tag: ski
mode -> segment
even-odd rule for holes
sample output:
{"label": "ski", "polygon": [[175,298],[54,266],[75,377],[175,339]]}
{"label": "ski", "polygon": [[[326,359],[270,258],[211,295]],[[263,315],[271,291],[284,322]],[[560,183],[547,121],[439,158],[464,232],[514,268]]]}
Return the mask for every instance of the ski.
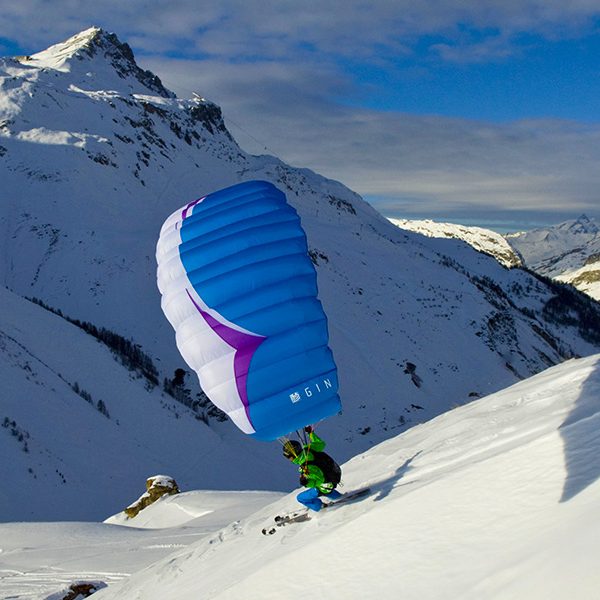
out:
{"label": "ski", "polygon": [[[276,533],[278,528],[294,523],[304,522],[310,520],[311,516],[308,509],[303,509],[282,515],[278,515],[274,517],[274,525],[263,528],[262,533],[265,535],[272,535]],[[323,504],[323,507],[320,512],[326,509],[328,512],[338,505],[353,501],[363,497],[370,493],[370,487],[365,487],[345,494],[337,500]]]}
{"label": "ski", "polygon": [[352,491],[348,492],[342,495],[342,497],[327,504],[328,507],[332,507],[341,504],[363,497],[369,494],[371,490],[369,486]]}
{"label": "ski", "polygon": [[272,535],[276,533],[277,529],[292,523],[304,522],[311,518],[308,513],[308,509],[301,511],[297,511],[288,514],[275,516],[274,519],[275,524],[269,527],[263,528],[262,533],[265,535]]}

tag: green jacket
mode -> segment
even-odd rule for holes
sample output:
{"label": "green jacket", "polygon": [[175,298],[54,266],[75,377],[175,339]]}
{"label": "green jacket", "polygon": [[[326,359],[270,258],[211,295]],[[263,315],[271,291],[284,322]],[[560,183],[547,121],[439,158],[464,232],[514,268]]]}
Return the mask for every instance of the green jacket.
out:
{"label": "green jacket", "polygon": [[291,461],[299,466],[299,471],[301,474],[301,484],[309,488],[317,488],[323,494],[329,494],[335,488],[335,484],[326,481],[323,471],[316,465],[311,463],[315,458],[311,451],[318,452],[322,452],[327,444],[313,432],[309,433],[309,444],[303,446],[303,451]]}

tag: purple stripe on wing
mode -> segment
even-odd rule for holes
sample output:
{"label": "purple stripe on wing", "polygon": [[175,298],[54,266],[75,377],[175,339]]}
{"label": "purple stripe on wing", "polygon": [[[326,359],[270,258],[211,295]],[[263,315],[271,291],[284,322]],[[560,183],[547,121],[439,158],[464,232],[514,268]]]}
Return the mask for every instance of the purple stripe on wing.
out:
{"label": "purple stripe on wing", "polygon": [[234,364],[234,372],[236,380],[236,385],[240,399],[245,407],[246,414],[250,423],[249,406],[247,391],[247,379],[250,363],[255,352],[266,337],[254,334],[250,334],[236,330],[221,322],[199,306],[187,289],[186,290],[188,296],[198,311],[212,330],[224,341],[230,346],[235,349]]}

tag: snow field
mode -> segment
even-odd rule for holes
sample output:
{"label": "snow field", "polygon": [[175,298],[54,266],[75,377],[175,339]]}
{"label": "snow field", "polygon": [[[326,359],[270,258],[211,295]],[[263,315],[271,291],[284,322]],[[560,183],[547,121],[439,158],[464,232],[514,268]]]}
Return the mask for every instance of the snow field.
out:
{"label": "snow field", "polygon": [[[314,597],[341,600],[349,597],[372,598],[443,599],[573,598],[582,600],[594,597],[600,579],[595,542],[600,534],[600,525],[595,516],[600,487],[600,438],[596,433],[599,423],[600,360],[599,356],[569,362],[467,406],[452,411],[380,445],[346,463],[344,479],[347,490],[369,483],[374,491],[368,498],[313,517],[310,522],[287,526],[268,539],[260,535],[260,527],[276,513],[293,508],[293,495],[224,530],[210,541],[202,541],[122,583],[97,594],[99,599],[117,598],[232,599],[296,598],[310,590]],[[575,464],[568,458],[574,455],[586,457]]]}

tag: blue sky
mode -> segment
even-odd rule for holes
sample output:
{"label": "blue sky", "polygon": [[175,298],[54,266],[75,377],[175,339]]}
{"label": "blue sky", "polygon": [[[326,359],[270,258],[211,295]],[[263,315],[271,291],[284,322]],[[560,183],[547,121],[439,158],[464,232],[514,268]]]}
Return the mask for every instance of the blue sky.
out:
{"label": "blue sky", "polygon": [[178,0],[167,3],[139,1],[22,0],[15,4],[0,0],[0,53],[33,53],[92,25],[103,27],[131,45],[141,66],[155,71],[179,96],[188,97],[194,91],[222,106],[227,125],[242,147],[252,153],[269,152],[296,166],[307,167],[347,184],[389,216],[438,219],[486,225],[504,230],[558,222],[585,213],[600,219],[600,119],[597,106],[600,90],[600,3],[573,0],[567,5],[557,0],[471,0],[418,3],[406,0],[307,0],[301,3],[288,1],[224,0],[218,3]]}
{"label": "blue sky", "polygon": [[396,58],[392,68],[348,64],[344,66],[352,73],[358,89],[372,88],[373,92],[366,99],[360,95],[340,100],[378,110],[398,111],[419,114],[437,114],[495,121],[506,121],[525,118],[562,118],[594,122],[598,119],[598,94],[600,90],[600,74],[598,62],[600,55],[600,35],[591,33],[574,40],[546,40],[538,36],[521,36],[513,50],[513,55],[485,60],[459,62],[444,60],[431,52],[431,48],[442,43],[442,39],[428,38],[415,46],[415,54]]}

